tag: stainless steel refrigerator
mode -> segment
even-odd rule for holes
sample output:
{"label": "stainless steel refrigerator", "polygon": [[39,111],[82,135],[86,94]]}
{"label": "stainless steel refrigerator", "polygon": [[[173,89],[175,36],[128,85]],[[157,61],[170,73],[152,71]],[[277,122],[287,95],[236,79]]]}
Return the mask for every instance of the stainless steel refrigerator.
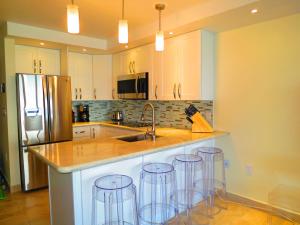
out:
{"label": "stainless steel refrigerator", "polygon": [[55,76],[45,75],[23,74],[17,74],[17,86],[19,135],[20,155],[21,181],[23,191],[28,191],[48,186],[48,177],[46,164],[29,152],[27,147],[38,145],[72,140],[72,123],[71,88],[70,76]]}

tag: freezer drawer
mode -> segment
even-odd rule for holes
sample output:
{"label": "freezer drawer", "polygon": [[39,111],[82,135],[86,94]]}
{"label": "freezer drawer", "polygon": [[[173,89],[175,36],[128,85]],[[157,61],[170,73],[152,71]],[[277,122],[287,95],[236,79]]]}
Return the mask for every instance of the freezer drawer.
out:
{"label": "freezer drawer", "polygon": [[33,154],[29,152],[27,147],[23,147],[25,148],[21,148],[20,156],[21,160],[21,164],[22,190],[25,191],[46,187],[48,186],[48,166]]}

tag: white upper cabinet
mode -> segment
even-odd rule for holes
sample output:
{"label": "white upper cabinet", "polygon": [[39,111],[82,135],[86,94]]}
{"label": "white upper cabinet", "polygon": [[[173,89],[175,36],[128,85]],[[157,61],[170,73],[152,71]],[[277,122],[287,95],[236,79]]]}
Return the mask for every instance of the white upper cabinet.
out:
{"label": "white upper cabinet", "polygon": [[149,72],[149,100],[214,100],[215,54],[215,34],[207,31],[195,31],[165,40],[165,50],[162,52],[156,52],[153,44],[148,45],[136,48],[113,55],[113,90],[117,90],[117,76],[124,74],[128,74],[144,72]]}
{"label": "white upper cabinet", "polygon": [[133,67],[135,72],[137,73],[148,72],[150,76],[151,72],[152,74],[153,66],[153,45],[144,45],[146,46],[139,47],[134,49]]}
{"label": "white upper cabinet", "polygon": [[162,89],[160,99],[165,100],[176,100],[177,98],[177,94],[179,71],[179,63],[181,63],[179,60],[179,49],[178,42],[177,38],[170,38],[172,39],[167,39],[165,42],[165,48],[162,54],[163,54],[162,63],[162,74],[160,78],[161,80],[159,88]]}
{"label": "white upper cabinet", "polygon": [[87,54],[83,54],[70,52],[68,54],[68,66],[69,76],[71,76],[72,86],[72,99],[75,100],[89,100],[93,99],[93,88],[92,82],[93,84],[93,78],[92,69],[93,63],[92,56]]}
{"label": "white upper cabinet", "polygon": [[205,31],[196,31],[189,33],[165,40],[165,49],[161,54],[163,56],[156,56],[155,61],[159,60],[161,62],[154,62],[154,70],[160,75],[154,78],[161,81],[157,81],[158,85],[158,99],[165,100],[213,100],[214,96],[215,54],[215,34]]}
{"label": "white upper cabinet", "polygon": [[60,75],[60,52],[61,51],[57,50],[42,48],[38,48],[39,68],[39,73],[43,74],[54,75]]}
{"label": "white upper cabinet", "polygon": [[117,79],[119,75],[123,74],[122,69],[123,66],[122,61],[122,57],[121,53],[117,53],[119,54],[114,54],[112,57],[112,65],[113,63],[112,70],[112,86],[111,95],[113,100],[114,100],[118,99],[117,88]]}
{"label": "white upper cabinet", "polygon": [[153,55],[153,51],[152,46],[154,45],[144,45],[146,46],[139,47],[126,51],[122,52],[116,55],[120,55],[120,61],[121,65],[120,70],[120,74],[118,75],[132,74],[152,71]]}
{"label": "white upper cabinet", "polygon": [[185,100],[198,100],[202,98],[201,72],[201,33],[197,31],[183,35],[178,38],[179,45],[178,60],[179,64],[178,72],[177,91],[176,95],[178,99]]}
{"label": "white upper cabinet", "polygon": [[93,58],[93,75],[94,99],[97,100],[111,100],[112,98],[112,56],[110,55],[94,55]]}
{"label": "white upper cabinet", "polygon": [[112,93],[111,89],[112,81],[112,55],[93,55],[77,53],[69,52],[68,55],[68,70],[71,77],[72,83],[72,100],[108,100],[112,99]]}
{"label": "white upper cabinet", "polygon": [[39,74],[56,75],[60,75],[60,51],[54,49],[40,48],[28,46],[20,45],[15,45],[16,73],[26,73]]}

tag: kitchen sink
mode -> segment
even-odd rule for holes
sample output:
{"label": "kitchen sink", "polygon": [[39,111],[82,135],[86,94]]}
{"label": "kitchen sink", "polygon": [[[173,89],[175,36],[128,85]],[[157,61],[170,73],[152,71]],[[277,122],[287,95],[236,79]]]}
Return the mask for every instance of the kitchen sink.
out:
{"label": "kitchen sink", "polygon": [[[146,134],[137,134],[139,135],[135,135],[123,137],[118,138],[116,139],[121,140],[127,142],[134,142],[146,140],[151,140],[151,137],[147,136],[147,139],[145,135]],[[161,136],[156,136],[156,138],[158,138]]]}

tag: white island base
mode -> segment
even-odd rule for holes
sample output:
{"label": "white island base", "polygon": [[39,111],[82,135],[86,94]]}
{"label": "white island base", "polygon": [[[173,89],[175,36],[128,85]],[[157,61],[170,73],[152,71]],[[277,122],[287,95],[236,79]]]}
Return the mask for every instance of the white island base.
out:
{"label": "white island base", "polygon": [[134,183],[138,188],[139,184],[139,175],[142,167],[145,163],[154,162],[163,162],[172,163],[175,154],[195,153],[197,147],[204,146],[214,146],[214,139],[211,140],[204,140],[182,147],[172,148],[154,153],[146,154],[132,158],[88,168],[68,173],[61,173],[49,165],[49,184],[50,206],[51,225],[92,225],[92,187],[96,179],[102,176],[110,174],[123,174],[132,177]]}

